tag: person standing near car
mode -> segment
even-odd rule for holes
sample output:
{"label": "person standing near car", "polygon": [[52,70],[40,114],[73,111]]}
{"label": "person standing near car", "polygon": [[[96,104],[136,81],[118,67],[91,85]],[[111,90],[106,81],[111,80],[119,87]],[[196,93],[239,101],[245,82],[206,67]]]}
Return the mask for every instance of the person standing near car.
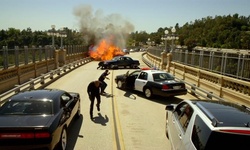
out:
{"label": "person standing near car", "polygon": [[109,78],[107,77],[110,73],[108,69],[106,69],[101,75],[98,80],[101,82],[101,94],[105,94],[106,93],[105,90],[107,86],[107,83],[103,80],[108,79],[109,81]]}
{"label": "person standing near car", "polygon": [[100,89],[101,85],[100,81],[96,81],[98,80],[90,82],[87,88],[87,92],[90,100],[91,101],[90,106],[90,117],[92,121],[93,119],[93,111],[95,97],[97,99],[97,103],[96,106],[98,111],[100,111],[100,105],[101,101],[100,94]]}

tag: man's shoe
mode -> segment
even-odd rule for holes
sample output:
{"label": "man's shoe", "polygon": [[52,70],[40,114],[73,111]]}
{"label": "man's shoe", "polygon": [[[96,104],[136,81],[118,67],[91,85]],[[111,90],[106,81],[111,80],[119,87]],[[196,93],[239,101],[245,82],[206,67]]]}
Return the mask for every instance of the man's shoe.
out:
{"label": "man's shoe", "polygon": [[100,111],[100,106],[96,105],[98,111]]}

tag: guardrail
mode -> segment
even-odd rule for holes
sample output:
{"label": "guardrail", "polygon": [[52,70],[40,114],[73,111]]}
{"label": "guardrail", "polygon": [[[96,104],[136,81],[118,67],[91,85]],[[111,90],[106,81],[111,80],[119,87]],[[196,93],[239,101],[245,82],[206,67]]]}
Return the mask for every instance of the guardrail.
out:
{"label": "guardrail", "polygon": [[80,60],[78,60],[73,62],[51,71],[36,78],[32,79],[30,79],[30,81],[23,83],[25,84],[17,85],[12,89],[1,94],[0,95],[0,103],[2,103],[2,102],[10,97],[15,94],[22,91],[30,90],[42,88],[53,82],[62,76],[83,65],[93,60],[91,59],[93,58],[88,57]]}
{"label": "guardrail", "polygon": [[[186,84],[186,88],[190,91],[191,94],[200,96],[204,98],[205,99],[215,100],[224,101],[233,101],[240,104],[248,106],[250,105],[249,103],[249,99],[250,97],[246,95],[245,96],[241,96],[241,98],[235,98],[243,94],[238,91],[238,93],[234,91],[230,90],[230,88],[227,89],[226,87],[219,87],[220,94],[221,93],[226,94],[231,92],[231,94],[227,96],[223,95],[217,94],[214,92],[218,87],[217,83],[207,81],[202,84],[204,84],[210,85],[206,87],[208,88],[204,88],[197,86],[197,82],[196,84],[191,82],[191,80],[186,80],[182,78],[180,78],[175,75],[174,75],[176,79],[185,83]],[[148,58],[148,55],[147,53],[143,53],[142,56],[142,61],[150,67],[154,67],[156,63],[154,61],[150,61],[153,60],[153,59],[158,61],[159,57],[156,57],[155,59],[150,56],[152,58]],[[185,74],[182,70],[178,70],[179,72],[179,74]],[[200,79],[193,79],[196,80],[203,80],[199,78]],[[158,62],[157,64],[161,64],[163,63]],[[227,98],[223,98],[222,96],[226,97]],[[211,75],[214,73],[210,73]],[[163,68],[162,70],[164,70]],[[229,78],[228,76],[227,78]],[[170,70],[171,72],[171,69]],[[172,70],[173,72],[173,69]]]}

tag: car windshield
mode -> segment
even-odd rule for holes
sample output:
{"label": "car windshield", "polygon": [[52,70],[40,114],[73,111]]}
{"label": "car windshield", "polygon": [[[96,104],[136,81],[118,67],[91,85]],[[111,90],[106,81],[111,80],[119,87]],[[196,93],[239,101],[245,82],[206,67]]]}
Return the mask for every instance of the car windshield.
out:
{"label": "car windshield", "polygon": [[119,60],[120,57],[115,57],[111,60]]}
{"label": "car windshield", "polygon": [[0,109],[0,115],[45,115],[43,114],[48,115],[52,114],[52,103],[49,101],[7,101]]}
{"label": "car windshield", "polygon": [[154,81],[158,82],[159,81],[172,80],[174,80],[174,77],[171,75],[167,73],[156,73],[152,75],[154,76],[153,77]]}

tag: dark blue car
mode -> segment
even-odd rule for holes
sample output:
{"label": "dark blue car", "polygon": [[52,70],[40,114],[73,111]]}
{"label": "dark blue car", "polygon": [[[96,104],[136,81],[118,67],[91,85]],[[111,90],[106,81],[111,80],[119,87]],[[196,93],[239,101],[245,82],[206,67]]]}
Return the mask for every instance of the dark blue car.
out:
{"label": "dark blue car", "polygon": [[65,150],[67,146],[67,131],[68,127],[74,118],[80,116],[80,96],[78,93],[68,92],[62,90],[50,89],[44,89],[42,90],[36,90],[21,92],[13,96],[6,101],[0,108],[0,149],[3,150],[14,149],[12,150],[21,149],[47,149],[51,150],[56,149]]}

